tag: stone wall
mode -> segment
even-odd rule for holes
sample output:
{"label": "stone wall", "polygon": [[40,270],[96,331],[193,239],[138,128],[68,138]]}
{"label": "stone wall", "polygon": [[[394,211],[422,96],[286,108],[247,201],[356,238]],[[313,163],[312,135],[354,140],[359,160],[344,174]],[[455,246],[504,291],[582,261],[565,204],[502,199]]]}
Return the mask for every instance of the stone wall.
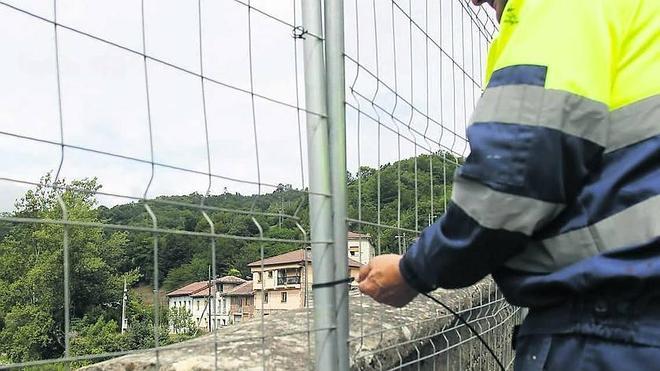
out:
{"label": "stone wall", "polygon": [[[313,368],[314,334],[307,331],[312,327],[313,312],[303,309],[271,314],[262,318],[256,318],[218,330],[216,334],[211,334],[186,342],[159,349],[158,356],[154,350],[121,357],[85,367],[89,371],[134,370],[156,370],[158,363],[161,370],[214,370],[216,365],[218,370],[295,370]],[[422,364],[443,364],[445,358],[451,357],[453,349],[433,357],[441,346],[459,349],[456,345],[449,344],[450,336],[466,338],[470,336],[466,328],[457,326],[454,318],[446,313],[445,309],[428,299],[420,296],[404,309],[387,308],[353,292],[350,301],[351,319],[350,338],[349,342],[353,369],[385,369],[411,362],[424,356],[428,357]],[[494,341],[503,353],[510,347],[507,340],[511,325],[497,324],[508,318],[497,313],[504,312],[511,314],[512,310],[497,293],[495,286],[490,280],[485,280],[467,289],[452,291],[438,291],[433,295],[455,310],[475,308],[465,314],[468,319],[484,318],[474,323],[483,329],[497,325],[491,332]],[[483,349],[473,340],[464,347],[465,355],[457,359],[468,368],[488,361]],[[454,356],[450,362],[457,362]]]}

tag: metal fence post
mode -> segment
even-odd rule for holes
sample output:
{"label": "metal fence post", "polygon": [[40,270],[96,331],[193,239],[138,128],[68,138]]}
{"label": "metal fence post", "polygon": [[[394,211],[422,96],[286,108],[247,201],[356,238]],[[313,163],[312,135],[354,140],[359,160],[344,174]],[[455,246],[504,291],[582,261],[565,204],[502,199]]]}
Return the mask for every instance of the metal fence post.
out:
{"label": "metal fence post", "polygon": [[[313,279],[314,284],[333,282],[335,278],[335,258],[332,241],[332,205],[328,139],[328,131],[326,99],[326,85],[324,61],[322,11],[320,0],[307,0],[302,2],[304,65],[307,134],[309,165],[309,205],[311,236]],[[328,371],[337,369],[337,336],[335,316],[335,291],[333,286],[322,286],[314,289],[315,366],[317,370]]]}
{"label": "metal fence post", "polygon": [[[345,93],[344,40],[344,11],[343,0],[324,0],[325,19],[325,47],[326,69],[327,99],[330,153],[330,164],[332,193],[334,245],[335,255],[335,280],[343,280],[349,275],[347,248],[347,187]],[[336,285],[335,290],[337,335],[338,343],[338,371],[348,371],[350,365],[348,344],[349,326],[348,285]]]}

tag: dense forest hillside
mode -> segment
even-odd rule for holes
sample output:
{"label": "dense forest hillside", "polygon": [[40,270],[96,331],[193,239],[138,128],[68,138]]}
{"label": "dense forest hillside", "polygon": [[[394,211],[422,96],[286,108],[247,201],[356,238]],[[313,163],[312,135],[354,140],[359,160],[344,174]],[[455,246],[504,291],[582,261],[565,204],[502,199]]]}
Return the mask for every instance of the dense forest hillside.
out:
{"label": "dense forest hillside", "polygon": [[[356,174],[348,174],[349,218],[375,223],[378,221],[378,185],[380,181],[380,201],[381,225],[397,226],[398,204],[400,188],[400,224],[402,228],[417,229],[427,225],[431,214],[431,183],[433,183],[433,219],[442,212],[445,200],[444,179],[451,180],[455,167],[455,158],[447,156],[445,169],[441,157],[433,155],[433,182],[431,182],[431,156],[423,155],[417,158],[384,165],[380,172],[372,168],[364,167]],[[284,217],[256,215],[256,219],[263,228],[265,237],[281,239],[301,239],[301,233],[296,226],[296,220],[285,216],[297,216],[301,225],[308,229],[308,214],[307,193],[283,185],[274,192],[257,196],[246,196],[235,194],[212,195],[204,199],[204,204],[210,207],[284,215]],[[186,282],[207,277],[211,251],[209,238],[167,234],[163,234],[159,240],[159,273],[163,287],[168,290]],[[262,244],[266,257],[297,249],[299,245],[288,243],[261,243],[225,238],[216,240],[217,272],[222,273],[234,267],[244,275],[248,275],[247,263],[258,260]],[[158,218],[159,228],[193,231],[211,231],[199,209],[162,203],[151,202],[150,206]],[[126,270],[140,266],[143,274],[140,281],[152,283],[153,247],[150,233],[129,233],[128,238],[128,250],[122,263]],[[259,237],[259,231],[249,215],[235,212],[208,210],[208,214],[215,224],[216,232],[229,235]],[[100,207],[100,217],[111,224],[151,226],[151,220],[140,201],[111,208]],[[391,228],[377,228],[369,224],[349,223],[349,229],[371,234],[375,245],[385,252],[398,252],[398,230]],[[199,194],[159,197],[159,201],[196,205],[202,202],[203,196]],[[415,184],[417,184],[417,202],[415,202]]]}
{"label": "dense forest hillside", "polygon": [[[152,232],[72,225],[66,228],[69,237],[71,289],[72,347],[74,354],[108,352],[153,346],[153,308],[132,296],[129,302],[130,330],[124,335],[118,331],[123,282],[127,280],[130,286],[153,285],[153,236]],[[0,222],[0,363],[59,357],[63,351],[63,267],[62,246],[64,226],[51,224]],[[204,204],[218,234],[227,236],[216,240],[216,271],[220,275],[237,268],[244,277],[250,274],[246,264],[258,260],[263,247],[266,257],[301,248],[300,243],[250,241],[231,237],[258,237],[260,232],[252,217],[258,221],[265,237],[283,240],[302,240],[296,222],[308,230],[308,205],[306,192],[282,185],[272,193],[246,196],[240,194],[165,196],[147,202],[157,217],[158,228],[181,231],[211,231],[199,207],[190,206]],[[444,204],[450,193],[448,182],[454,176],[456,158],[425,155],[385,165],[378,169],[363,167],[355,174],[348,174],[349,218],[376,223],[380,212],[380,224],[387,226],[400,226],[407,229],[421,229],[442,212]],[[109,207],[99,205],[92,194],[102,186],[93,178],[58,182],[59,191],[43,185],[53,183],[48,173],[42,180],[42,185],[26,193],[16,204],[16,210],[6,215],[17,218],[62,219],[62,212],[57,199],[59,194],[67,206],[68,220],[86,222],[149,227],[153,224],[142,201]],[[211,254],[210,237],[163,233],[158,236],[158,281],[163,290],[170,290],[189,282],[207,278]],[[405,243],[396,229],[352,222],[348,229],[370,234],[377,249],[382,252],[398,252],[401,244],[408,244],[415,236],[409,232]],[[167,333],[168,312],[165,308],[161,315],[165,324],[158,329],[163,344],[195,335],[196,329],[176,336]]]}

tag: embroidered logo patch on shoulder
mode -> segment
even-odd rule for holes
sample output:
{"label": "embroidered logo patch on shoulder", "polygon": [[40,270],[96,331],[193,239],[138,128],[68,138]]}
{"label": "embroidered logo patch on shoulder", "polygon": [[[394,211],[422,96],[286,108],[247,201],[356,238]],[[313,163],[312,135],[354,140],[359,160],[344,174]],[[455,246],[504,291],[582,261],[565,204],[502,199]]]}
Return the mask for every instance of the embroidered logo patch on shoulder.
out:
{"label": "embroidered logo patch on shoulder", "polygon": [[510,25],[514,25],[520,22],[519,21],[516,11],[517,10],[513,7],[508,7],[510,8],[506,9],[505,13],[503,16],[502,22]]}

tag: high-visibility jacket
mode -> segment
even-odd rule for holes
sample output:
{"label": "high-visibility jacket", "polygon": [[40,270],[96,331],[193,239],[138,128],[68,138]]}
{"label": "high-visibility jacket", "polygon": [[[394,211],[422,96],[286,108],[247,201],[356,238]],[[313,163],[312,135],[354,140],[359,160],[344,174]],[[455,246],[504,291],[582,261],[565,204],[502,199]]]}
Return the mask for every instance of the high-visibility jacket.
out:
{"label": "high-visibility jacket", "polygon": [[475,109],[467,132],[472,151],[455,175],[452,201],[443,217],[425,230],[401,260],[400,268],[407,281],[420,291],[467,286],[491,273],[510,302],[521,306],[536,307],[557,304],[578,296],[592,294],[604,288],[630,293],[660,289],[660,117],[660,0],[509,0],[503,15],[500,32],[489,52],[485,90]]}

